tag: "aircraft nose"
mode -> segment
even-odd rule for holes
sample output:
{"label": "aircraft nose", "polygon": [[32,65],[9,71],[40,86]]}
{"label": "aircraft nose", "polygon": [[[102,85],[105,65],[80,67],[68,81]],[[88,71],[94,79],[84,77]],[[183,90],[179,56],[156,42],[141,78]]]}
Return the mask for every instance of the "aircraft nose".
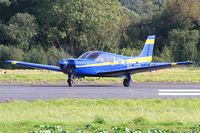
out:
{"label": "aircraft nose", "polygon": [[68,64],[68,61],[63,59],[64,60],[61,60],[58,62],[59,66],[65,65]]}
{"label": "aircraft nose", "polygon": [[59,63],[60,67],[63,71],[64,73],[69,74],[74,74],[74,69],[76,68],[75,61],[73,60],[61,60]]}

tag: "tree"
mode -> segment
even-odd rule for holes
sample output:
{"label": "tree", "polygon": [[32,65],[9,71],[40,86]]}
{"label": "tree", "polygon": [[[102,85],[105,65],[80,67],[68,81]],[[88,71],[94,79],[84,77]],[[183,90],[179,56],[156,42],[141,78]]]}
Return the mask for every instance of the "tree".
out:
{"label": "tree", "polygon": [[10,0],[0,0],[0,4],[8,6],[11,4]]}
{"label": "tree", "polygon": [[34,36],[35,37],[37,34],[37,30],[38,28],[35,17],[26,13],[17,13],[15,16],[11,17],[11,18],[9,22],[9,26],[7,26],[7,34],[12,42],[10,43],[14,45],[15,45],[20,48],[24,50],[25,51],[29,50],[31,46],[30,44]]}
{"label": "tree", "polygon": [[171,49],[174,60],[175,61],[181,61],[185,60],[185,61],[189,60],[191,61],[195,61],[200,60],[196,57],[198,57],[197,46],[199,39],[199,31],[197,30],[191,30],[191,31],[186,29],[184,30],[177,30],[175,29],[169,32],[169,38],[170,49]]}
{"label": "tree", "polygon": [[[39,8],[39,18],[46,18],[41,22],[43,23],[42,28],[43,36],[47,36],[47,41],[50,45],[54,45],[58,48],[62,49],[63,48],[68,50],[72,54],[78,56],[82,51],[93,50],[108,50],[112,49],[117,48],[119,39],[120,38],[119,27],[121,23],[121,12],[120,3],[116,0],[102,0],[98,1],[90,0],[61,0],[54,2],[50,1],[43,6],[38,6],[43,8]],[[45,9],[48,8],[48,10]]]}
{"label": "tree", "polygon": [[122,4],[122,5],[135,12],[143,18],[145,18],[149,19],[155,14],[157,10],[161,10],[162,9],[164,5],[166,0],[120,0]]}
{"label": "tree", "polygon": [[162,19],[162,23],[160,23],[164,26],[166,25],[168,31],[173,28],[177,28],[181,29],[186,28],[193,28],[199,25],[200,21],[200,15],[199,17],[200,9],[200,3],[196,0],[171,0],[167,2],[167,5],[164,11],[163,12]]}

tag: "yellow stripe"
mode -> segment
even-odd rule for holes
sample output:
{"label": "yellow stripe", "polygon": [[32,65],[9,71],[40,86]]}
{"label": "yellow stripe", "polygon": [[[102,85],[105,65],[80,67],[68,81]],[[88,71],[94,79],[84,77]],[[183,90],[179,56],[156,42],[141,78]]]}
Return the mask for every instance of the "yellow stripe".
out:
{"label": "yellow stripe", "polygon": [[120,64],[117,62],[108,62],[104,63],[92,64],[81,66],[82,67],[96,66],[100,66],[113,65]]}
{"label": "yellow stripe", "polygon": [[99,66],[114,65],[121,64],[127,64],[134,63],[138,62],[136,63],[145,62],[151,62],[152,60],[152,56],[147,56],[149,57],[140,57],[126,60],[120,61],[122,62],[108,62],[95,64],[91,64],[82,66],[79,67],[84,67]]}
{"label": "yellow stripe", "polygon": [[154,44],[155,43],[155,39],[147,39],[145,43],[146,44]]}
{"label": "yellow stripe", "polygon": [[176,66],[178,64],[176,63],[171,63],[172,66]]}
{"label": "yellow stripe", "polygon": [[14,61],[10,64],[16,65],[17,63],[17,61]]}

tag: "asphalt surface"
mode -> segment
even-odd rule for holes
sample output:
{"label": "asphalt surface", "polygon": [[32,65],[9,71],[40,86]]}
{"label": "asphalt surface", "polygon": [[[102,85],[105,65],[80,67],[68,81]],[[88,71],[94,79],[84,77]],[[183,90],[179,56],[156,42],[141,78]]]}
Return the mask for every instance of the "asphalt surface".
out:
{"label": "asphalt surface", "polygon": [[[126,88],[121,85],[78,85],[74,87],[71,88],[64,84],[62,85],[18,85],[0,84],[0,102],[5,102],[11,100],[26,100],[47,99],[68,98],[75,98],[96,99],[112,98],[125,99],[132,99],[153,98],[200,98],[200,84],[191,84],[171,83],[138,83],[131,85],[131,87],[127,88]],[[189,92],[191,90],[193,91],[189,94],[193,94],[197,91],[199,92],[194,95],[188,95],[190,96],[184,95],[179,96],[175,95],[171,96],[167,95],[159,95],[162,91],[163,90],[168,92],[168,90],[178,90],[179,93],[182,93],[181,90],[185,90],[187,89],[188,90],[183,93]]]}

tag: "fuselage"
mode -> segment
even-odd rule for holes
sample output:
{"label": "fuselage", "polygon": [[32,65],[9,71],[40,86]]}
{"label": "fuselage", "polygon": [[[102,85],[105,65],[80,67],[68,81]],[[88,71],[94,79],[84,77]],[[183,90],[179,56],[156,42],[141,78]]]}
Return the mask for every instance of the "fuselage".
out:
{"label": "fuselage", "polygon": [[124,76],[119,73],[117,74],[111,74],[99,75],[99,73],[106,72],[111,72],[117,70],[122,70],[137,67],[144,66],[148,66],[150,61],[153,58],[151,57],[132,57],[124,56],[116,54],[106,52],[98,51],[90,51],[83,54],[77,59],[64,59],[59,61],[60,68],[61,66],[62,68],[64,73],[69,74],[70,72],[78,76],[91,76],[96,77],[94,76],[101,77],[119,77]]}

